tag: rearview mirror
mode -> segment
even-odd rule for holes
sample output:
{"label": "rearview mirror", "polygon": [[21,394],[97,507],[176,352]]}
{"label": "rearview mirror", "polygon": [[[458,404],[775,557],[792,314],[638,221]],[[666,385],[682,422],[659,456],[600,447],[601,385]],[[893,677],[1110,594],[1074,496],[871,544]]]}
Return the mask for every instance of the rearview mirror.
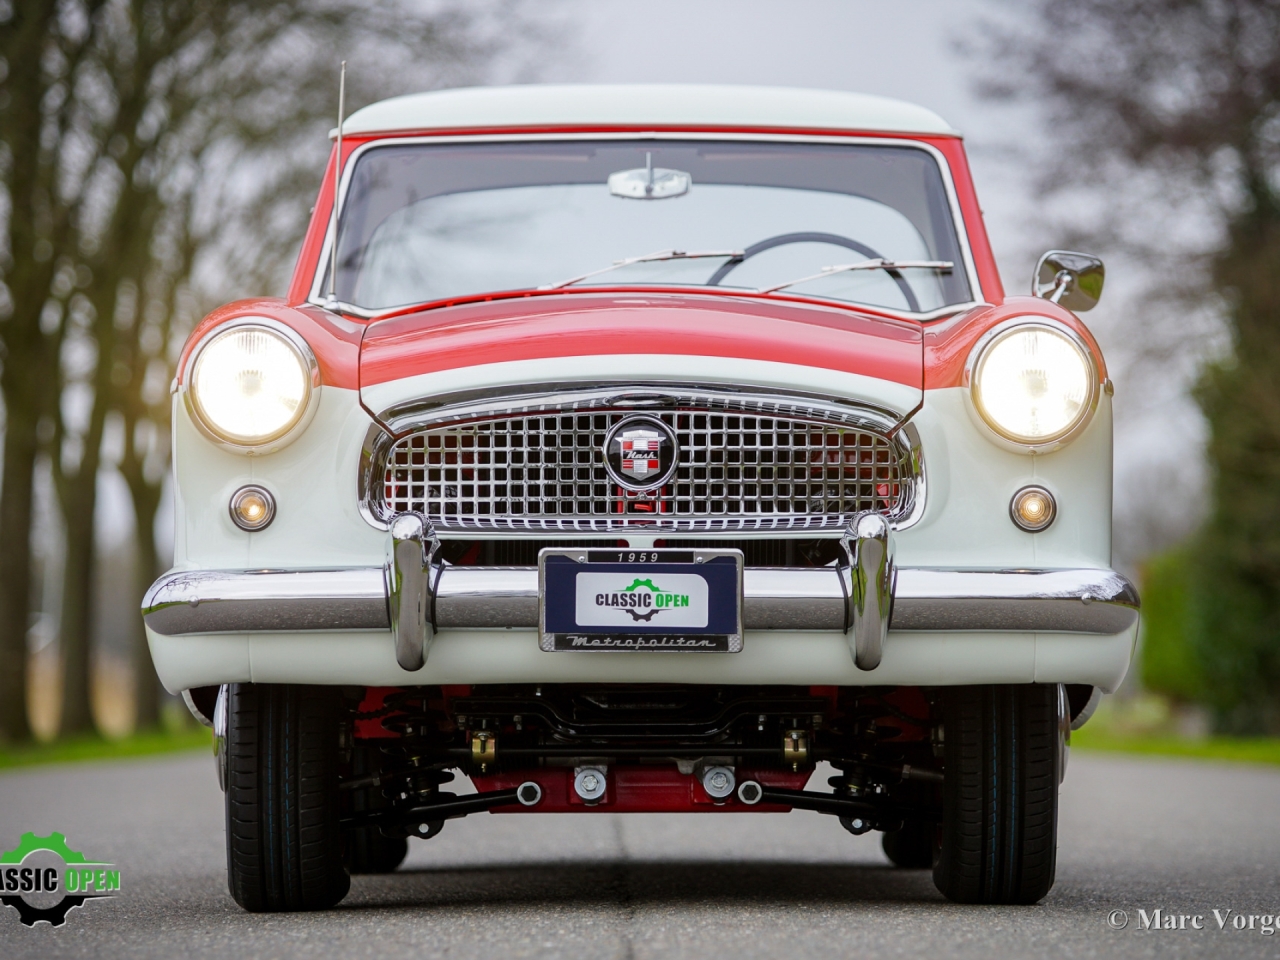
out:
{"label": "rearview mirror", "polygon": [[611,174],[608,179],[609,190],[614,196],[631,199],[654,200],[677,197],[688,193],[691,183],[690,173],[677,170],[652,167],[652,153],[646,153],[646,167],[621,171]]}
{"label": "rearview mirror", "polygon": [[1045,253],[1040,259],[1034,275],[1032,289],[1033,295],[1049,300],[1076,312],[1083,312],[1091,309],[1098,303],[1105,281],[1105,268],[1101,259],[1087,254],[1056,250]]}

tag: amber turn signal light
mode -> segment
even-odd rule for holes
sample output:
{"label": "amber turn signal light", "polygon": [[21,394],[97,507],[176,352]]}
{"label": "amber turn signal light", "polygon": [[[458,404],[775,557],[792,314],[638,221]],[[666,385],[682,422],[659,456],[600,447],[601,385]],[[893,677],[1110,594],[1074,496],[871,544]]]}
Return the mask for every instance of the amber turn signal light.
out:
{"label": "amber turn signal light", "polygon": [[1046,529],[1056,517],[1056,502],[1052,494],[1043,487],[1035,486],[1021,488],[1014,496],[1010,505],[1011,517],[1016,526],[1025,531],[1036,532]]}
{"label": "amber turn signal light", "polygon": [[275,502],[270,492],[260,486],[250,485],[239,488],[233,495],[229,504],[230,515],[236,526],[243,530],[252,532],[264,529],[273,521],[275,513]]}

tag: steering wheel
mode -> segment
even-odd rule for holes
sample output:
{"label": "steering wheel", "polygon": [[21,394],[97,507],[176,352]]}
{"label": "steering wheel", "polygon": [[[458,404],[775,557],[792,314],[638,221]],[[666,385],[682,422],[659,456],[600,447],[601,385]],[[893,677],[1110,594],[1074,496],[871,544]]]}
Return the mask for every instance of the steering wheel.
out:
{"label": "steering wheel", "polygon": [[[839,235],[821,232],[796,232],[769,237],[744,249],[742,255],[731,259],[719,267],[706,283],[710,286],[719,285],[728,274],[750,258],[776,247],[799,243],[823,243],[843,247],[858,253],[869,259],[884,259],[882,255],[873,249],[855,240]],[[900,289],[911,312],[920,312],[919,303],[913,291],[900,272],[891,269],[886,271]]]}

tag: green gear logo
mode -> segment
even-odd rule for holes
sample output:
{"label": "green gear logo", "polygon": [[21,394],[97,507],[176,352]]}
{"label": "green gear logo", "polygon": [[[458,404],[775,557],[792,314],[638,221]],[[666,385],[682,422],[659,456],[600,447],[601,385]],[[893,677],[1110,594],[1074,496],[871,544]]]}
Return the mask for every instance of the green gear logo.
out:
{"label": "green gear logo", "polygon": [[[112,864],[88,860],[82,853],[70,849],[63,834],[56,832],[44,837],[28,832],[21,836],[18,847],[0,854],[0,903],[16,909],[23,924],[29,926],[44,921],[55,927],[64,925],[69,911],[92,899],[107,898],[120,889],[120,870],[111,869]],[[41,853],[52,856],[41,857],[42,865],[27,865],[28,858]],[[54,858],[62,860],[61,869],[48,863]],[[60,893],[61,899],[51,903],[52,897]]]}
{"label": "green gear logo", "polygon": [[636,578],[632,584],[625,588],[623,592],[632,592],[641,587],[646,586],[655,593],[662,593],[661,589],[654,584],[650,578],[642,579]]}

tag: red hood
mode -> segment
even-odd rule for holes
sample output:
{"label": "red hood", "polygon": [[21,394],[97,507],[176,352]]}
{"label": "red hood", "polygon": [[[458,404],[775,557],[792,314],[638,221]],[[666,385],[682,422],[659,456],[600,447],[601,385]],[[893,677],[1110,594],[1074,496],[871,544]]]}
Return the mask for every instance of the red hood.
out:
{"label": "red hood", "polygon": [[471,366],[532,359],[610,355],[662,354],[772,361],[858,374],[922,390],[922,328],[917,323],[813,304],[723,296],[646,293],[581,293],[498,299],[407,313],[370,324],[363,338],[360,353],[361,388],[413,376]]}

